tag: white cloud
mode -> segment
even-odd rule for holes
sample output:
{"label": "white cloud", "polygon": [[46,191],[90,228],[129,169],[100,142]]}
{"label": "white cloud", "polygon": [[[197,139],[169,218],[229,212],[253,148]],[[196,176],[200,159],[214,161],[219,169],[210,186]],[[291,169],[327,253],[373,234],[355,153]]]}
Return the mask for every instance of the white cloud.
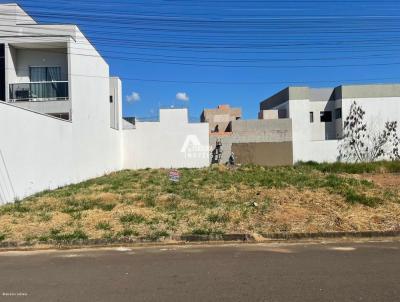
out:
{"label": "white cloud", "polygon": [[176,95],[176,99],[180,101],[188,101],[190,100],[189,95],[185,92],[178,92]]}
{"label": "white cloud", "polygon": [[126,98],[127,102],[131,103],[138,102],[141,98],[140,94],[136,92],[132,92],[132,94],[127,96]]}

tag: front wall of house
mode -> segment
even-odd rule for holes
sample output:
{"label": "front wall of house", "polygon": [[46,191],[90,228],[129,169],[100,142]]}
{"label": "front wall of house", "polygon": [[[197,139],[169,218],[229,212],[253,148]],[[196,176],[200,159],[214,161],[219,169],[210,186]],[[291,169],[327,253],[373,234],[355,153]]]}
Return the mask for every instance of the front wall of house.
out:
{"label": "front wall of house", "polygon": [[[318,111],[324,109],[324,102],[311,102],[307,100],[294,100],[290,102],[290,112],[292,113],[293,127],[293,144],[294,162],[303,161],[334,162],[338,160],[339,152],[339,140],[324,140],[324,133],[327,128],[319,123],[319,118]],[[366,113],[365,120],[372,132],[383,131],[385,122],[390,121],[398,121],[400,126],[400,97],[392,97],[390,98],[369,98],[347,99],[325,102],[325,104],[330,103],[330,105],[325,107],[333,112],[333,119],[331,136],[336,135],[339,139],[342,135],[344,119],[349,115],[351,105],[355,101],[361,106]],[[342,108],[342,119],[335,119],[334,108]],[[310,125],[308,108],[314,112],[314,123]]]}
{"label": "front wall of house", "polygon": [[[313,112],[314,118],[314,122],[311,124],[309,115],[305,117],[309,122],[309,126],[311,129],[311,141],[319,141],[323,140],[336,139],[336,121],[334,113],[335,113],[336,101],[323,101],[319,102],[313,101],[309,103],[310,112]],[[321,122],[320,117],[320,112],[328,111],[332,113],[332,122]]]}
{"label": "front wall of house", "polygon": [[393,97],[389,98],[371,98],[349,99],[342,99],[343,107],[343,118],[345,119],[349,114],[351,106],[354,101],[366,112],[366,122],[370,125],[371,129],[377,129],[375,130],[383,129],[385,122],[390,121],[398,121],[400,126],[400,97]]}
{"label": "front wall of house", "polygon": [[[76,160],[82,167],[85,174],[92,175],[102,171],[113,171],[121,169],[122,165],[121,135],[121,131],[111,128],[110,105],[110,89],[109,66],[85,37],[78,30],[76,43],[71,39],[69,46],[70,47],[69,56],[70,68],[69,72],[70,84],[70,93],[72,105],[72,122],[76,130],[77,134],[76,142],[79,152],[76,156]],[[81,148],[88,143],[90,142],[87,148]],[[119,118],[120,120],[122,115],[120,111]]]}
{"label": "front wall of house", "polygon": [[[37,192],[48,189],[52,189],[68,184],[75,183],[122,169],[122,146],[121,131],[110,128],[110,107],[109,100],[110,88],[107,64],[97,53],[91,45],[81,36],[80,42],[76,43],[72,40],[70,44],[69,70],[70,92],[73,113],[71,122],[61,120],[3,103],[0,103],[0,203],[8,202],[18,198],[22,198]],[[86,53],[92,53],[90,59],[76,54],[81,52],[83,46]]]}

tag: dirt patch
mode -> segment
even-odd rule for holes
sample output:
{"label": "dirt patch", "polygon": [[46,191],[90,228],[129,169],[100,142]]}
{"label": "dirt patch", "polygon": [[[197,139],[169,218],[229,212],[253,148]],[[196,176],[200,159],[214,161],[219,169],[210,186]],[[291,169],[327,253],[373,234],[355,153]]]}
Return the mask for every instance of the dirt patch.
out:
{"label": "dirt patch", "polygon": [[383,187],[388,188],[399,189],[400,187],[400,175],[399,173],[393,174],[387,173],[384,173],[380,174],[371,174],[359,175],[358,177],[362,178],[366,180],[371,181],[376,184]]}

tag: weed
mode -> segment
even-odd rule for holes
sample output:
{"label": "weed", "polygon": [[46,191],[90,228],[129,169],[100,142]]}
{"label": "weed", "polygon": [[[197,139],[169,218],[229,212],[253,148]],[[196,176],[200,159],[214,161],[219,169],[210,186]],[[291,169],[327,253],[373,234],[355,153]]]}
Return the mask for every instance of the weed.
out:
{"label": "weed", "polygon": [[64,241],[83,240],[87,240],[88,238],[87,234],[85,233],[81,230],[75,230],[74,232],[70,233],[61,233],[61,231],[59,230],[51,230],[50,234],[48,238],[52,240],[59,241],[57,242]]}
{"label": "weed", "polygon": [[224,213],[225,214],[221,214],[215,213],[217,214],[212,214],[208,215],[207,219],[209,222],[216,223],[226,223],[230,221],[230,216],[228,214]]}
{"label": "weed", "polygon": [[21,202],[17,202],[13,204],[8,204],[1,207],[0,208],[0,215],[8,214],[19,213],[17,214],[27,213],[31,211],[30,207],[29,207]]}
{"label": "weed", "polygon": [[52,214],[47,212],[40,212],[37,214],[39,222],[47,222],[51,220],[52,218]]}
{"label": "weed", "polygon": [[379,173],[384,171],[392,173],[400,173],[400,161],[378,161],[380,162],[364,163],[345,163],[341,162],[331,163],[321,163],[321,164],[314,162],[302,162],[297,164],[296,167],[301,169],[302,168],[307,167],[326,173],[346,173],[351,174],[374,173]]}
{"label": "weed", "polygon": [[205,228],[196,228],[191,231],[191,234],[196,235],[221,235],[225,234],[225,232],[221,230],[217,229]]}
{"label": "weed", "polygon": [[131,213],[132,214],[127,214],[120,217],[120,222],[124,224],[130,223],[135,224],[140,224],[146,222],[146,218],[139,214]]}
{"label": "weed", "polygon": [[147,239],[153,241],[158,240],[162,238],[165,238],[169,236],[169,233],[166,231],[156,231],[154,232],[153,232],[145,237]]}
{"label": "weed", "polygon": [[196,235],[209,235],[211,232],[211,230],[207,229],[199,228],[195,228],[197,229],[193,229],[191,232],[191,234]]}
{"label": "weed", "polygon": [[380,198],[367,196],[364,194],[355,192],[353,189],[348,189],[345,194],[346,198],[347,201],[354,204],[357,203],[359,203],[367,206],[374,207],[378,205],[381,201]]}
{"label": "weed", "polygon": [[96,225],[96,229],[99,230],[110,231],[112,228],[109,222],[100,222]]}
{"label": "weed", "polygon": [[70,214],[70,215],[73,219],[78,221],[82,219],[82,212],[72,212],[68,214]]}
{"label": "weed", "polygon": [[135,237],[139,236],[139,232],[136,231],[132,229],[122,229],[124,230],[120,232],[116,235],[119,237],[129,237],[133,236]]}

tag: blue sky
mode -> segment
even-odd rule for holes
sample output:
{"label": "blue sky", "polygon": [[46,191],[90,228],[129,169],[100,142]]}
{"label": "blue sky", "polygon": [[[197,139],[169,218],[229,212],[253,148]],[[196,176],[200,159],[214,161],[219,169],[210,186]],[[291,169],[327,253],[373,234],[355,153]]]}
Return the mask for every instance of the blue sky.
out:
{"label": "blue sky", "polygon": [[234,0],[209,1],[179,0],[122,0],[105,2],[90,0],[77,1],[55,0],[51,1],[33,0],[17,1],[41,23],[73,23],[79,26],[109,63],[111,74],[122,77],[124,93],[124,115],[148,118],[156,116],[159,107],[178,106],[188,106],[193,119],[198,118],[203,108],[211,108],[226,103],[243,108],[244,118],[256,118],[260,101],[289,85],[325,87],[356,83],[387,83],[400,82],[400,44],[400,2],[392,0],[371,1],[367,0],[337,1],[291,0],[273,0],[269,1],[253,0],[244,1]]}

